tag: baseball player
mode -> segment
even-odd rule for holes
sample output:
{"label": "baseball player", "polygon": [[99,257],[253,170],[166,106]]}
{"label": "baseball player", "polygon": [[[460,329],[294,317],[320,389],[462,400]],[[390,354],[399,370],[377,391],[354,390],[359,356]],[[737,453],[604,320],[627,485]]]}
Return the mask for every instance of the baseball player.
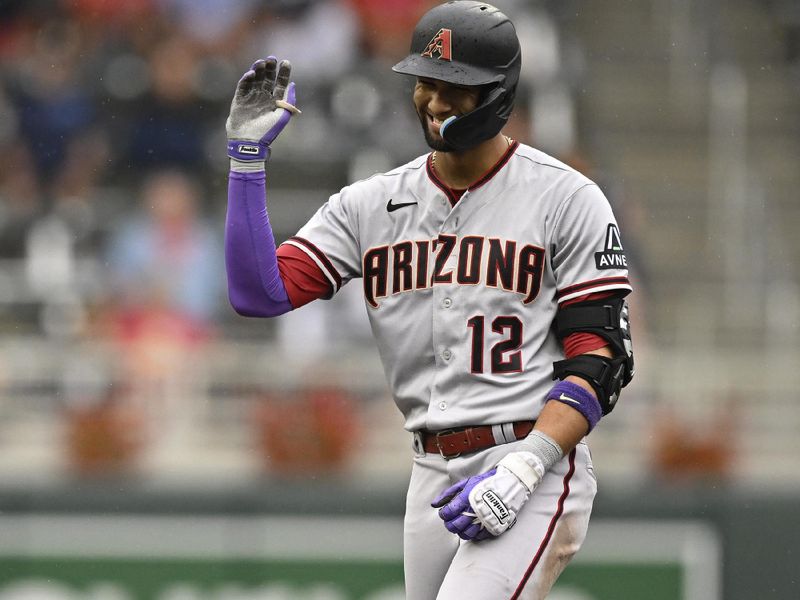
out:
{"label": "baseball player", "polygon": [[414,458],[406,505],[404,543],[406,593],[409,600],[543,599],[584,539],[597,486],[585,437],[611,409],[634,372],[625,296],[631,291],[618,228],[607,199],[592,181],[548,155],[510,139],[500,131],[511,114],[521,63],[520,48],[513,24],[504,14],[485,2],[457,0],[435,7],[423,16],[413,32],[410,54],[393,67],[396,72],[415,77],[413,104],[431,152],[393,170],[347,186],[328,200],[299,232],[276,248],[266,209],[266,166],[271,144],[297,110],[289,63],[272,57],[257,61],[238,83],[227,125],[231,165],[226,232],[226,260],[231,304],[243,316],[272,317],[333,295],[351,279],[361,278],[368,314],[391,391],[413,440]]}

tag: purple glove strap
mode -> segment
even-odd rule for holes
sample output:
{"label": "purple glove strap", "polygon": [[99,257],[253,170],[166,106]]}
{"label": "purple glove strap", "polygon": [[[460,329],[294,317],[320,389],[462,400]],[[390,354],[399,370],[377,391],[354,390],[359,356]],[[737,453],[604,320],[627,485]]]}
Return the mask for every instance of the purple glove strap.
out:
{"label": "purple glove strap", "polygon": [[241,173],[232,171],[229,175],[228,200],[225,235],[225,253],[229,298],[236,312],[244,316],[263,317],[275,316],[291,311],[292,307],[278,269],[275,243],[266,208],[266,173]]}
{"label": "purple glove strap", "polygon": [[270,155],[270,149],[268,145],[257,143],[251,141],[233,140],[229,140],[227,144],[227,153],[229,157],[244,161],[265,161],[269,159]]}

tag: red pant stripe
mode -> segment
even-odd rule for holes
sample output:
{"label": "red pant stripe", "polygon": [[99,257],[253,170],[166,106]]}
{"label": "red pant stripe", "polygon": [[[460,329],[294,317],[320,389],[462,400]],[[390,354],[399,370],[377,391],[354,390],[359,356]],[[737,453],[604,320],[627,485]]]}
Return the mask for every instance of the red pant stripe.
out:
{"label": "red pant stripe", "polygon": [[558,501],[557,509],[551,520],[545,536],[541,542],[535,555],[510,600],[517,600],[519,597],[525,585],[533,572],[551,539],[558,520],[563,513],[564,505],[570,491],[570,481],[575,471],[575,463],[576,451],[574,448],[569,455],[569,469],[563,480],[563,491]]}

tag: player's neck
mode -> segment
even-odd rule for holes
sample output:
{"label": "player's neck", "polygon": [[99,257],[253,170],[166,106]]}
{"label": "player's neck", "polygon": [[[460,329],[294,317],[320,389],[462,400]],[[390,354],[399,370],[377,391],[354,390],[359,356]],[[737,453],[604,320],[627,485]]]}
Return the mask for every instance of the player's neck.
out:
{"label": "player's neck", "polygon": [[498,162],[511,144],[511,139],[499,133],[494,137],[468,150],[455,152],[433,152],[433,166],[437,175],[445,184],[454,189],[465,189],[478,180]]}

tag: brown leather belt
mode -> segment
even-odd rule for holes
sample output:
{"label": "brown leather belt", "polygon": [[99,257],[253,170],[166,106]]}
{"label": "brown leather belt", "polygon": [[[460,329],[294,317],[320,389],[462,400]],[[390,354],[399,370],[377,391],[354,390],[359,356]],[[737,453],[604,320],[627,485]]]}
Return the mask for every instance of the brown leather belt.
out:
{"label": "brown leather belt", "polygon": [[[430,453],[439,453],[445,458],[452,458],[523,438],[532,431],[535,421],[519,421],[503,426],[476,426],[436,432],[424,431],[418,432],[425,452]],[[496,431],[500,439],[495,438]],[[513,430],[513,440],[510,434]]]}

